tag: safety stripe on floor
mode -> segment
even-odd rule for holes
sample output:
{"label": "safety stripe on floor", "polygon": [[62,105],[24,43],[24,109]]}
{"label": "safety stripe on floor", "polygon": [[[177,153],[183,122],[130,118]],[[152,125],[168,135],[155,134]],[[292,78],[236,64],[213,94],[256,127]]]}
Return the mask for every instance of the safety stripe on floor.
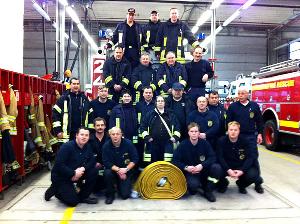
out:
{"label": "safety stripe on floor", "polygon": [[60,224],[69,224],[69,221],[71,221],[73,213],[76,207],[70,207],[66,209],[63,216],[62,221],[61,219]]}
{"label": "safety stripe on floor", "polygon": [[300,165],[300,161],[293,159],[287,156],[285,156],[279,153],[268,150],[261,147],[259,147],[259,150],[265,152],[274,156],[290,162],[297,165]]}

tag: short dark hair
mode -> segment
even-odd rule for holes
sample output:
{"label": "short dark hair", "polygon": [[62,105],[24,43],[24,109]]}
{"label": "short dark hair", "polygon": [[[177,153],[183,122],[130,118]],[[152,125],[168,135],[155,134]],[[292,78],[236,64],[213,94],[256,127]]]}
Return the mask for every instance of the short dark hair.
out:
{"label": "short dark hair", "polygon": [[70,84],[71,84],[73,80],[78,80],[79,82],[79,79],[75,77],[72,77],[70,80]]}
{"label": "short dark hair", "polygon": [[217,91],[213,90],[209,93],[209,96],[214,95],[219,95],[219,93]]}
{"label": "short dark hair", "polygon": [[82,126],[78,128],[76,132],[76,134],[79,134],[80,130],[85,130],[89,131],[89,129],[87,127],[83,126]]}
{"label": "short dark hair", "polygon": [[118,44],[118,45],[115,46],[115,50],[118,49],[122,49],[122,51],[124,51],[122,46]]}
{"label": "short dark hair", "polygon": [[192,55],[194,53],[195,49],[200,48],[201,48],[203,53],[205,52],[204,48],[199,45],[195,46],[197,47],[192,47],[190,51]]}
{"label": "short dark hair", "polygon": [[132,96],[132,92],[131,94],[130,90],[126,89],[124,89],[121,93],[122,98],[125,94],[130,94],[128,95]]}
{"label": "short dark hair", "polygon": [[106,127],[106,120],[104,118],[100,117],[96,117],[93,121],[94,126],[95,126],[97,121],[103,121],[103,122]]}
{"label": "short dark hair", "polygon": [[154,92],[151,86],[147,86],[143,87],[142,91],[143,89],[143,94],[145,90],[146,89],[151,89],[152,91],[153,92]]}

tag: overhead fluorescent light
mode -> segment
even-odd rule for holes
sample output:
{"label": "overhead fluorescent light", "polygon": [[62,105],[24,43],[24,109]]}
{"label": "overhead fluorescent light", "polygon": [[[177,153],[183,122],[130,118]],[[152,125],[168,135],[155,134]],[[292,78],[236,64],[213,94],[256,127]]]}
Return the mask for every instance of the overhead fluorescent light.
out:
{"label": "overhead fluorescent light", "polygon": [[198,31],[199,27],[195,26],[194,26],[191,31],[194,35],[197,31]]}
{"label": "overhead fluorescent light", "polygon": [[252,4],[256,2],[256,0],[248,0],[242,7],[243,10],[245,10],[249,8]]}
{"label": "overhead fluorescent light", "polygon": [[223,29],[222,25],[221,27],[220,25],[215,31],[215,35],[216,35],[222,31]]}
{"label": "overhead fluorescent light", "polygon": [[63,5],[63,6],[67,6],[68,5],[68,1],[66,0],[59,0],[59,3]]}
{"label": "overhead fluorescent light", "polygon": [[200,27],[202,25],[208,20],[209,20],[212,15],[212,11],[210,10],[208,10],[203,13],[201,15],[197,21],[196,25],[194,25]]}
{"label": "overhead fluorescent light", "polygon": [[75,11],[69,6],[67,6],[66,9],[67,14],[68,14],[75,23],[78,24],[80,23],[80,20]]}
{"label": "overhead fluorescent light", "polygon": [[218,8],[224,1],[225,0],[215,0],[212,4],[210,8],[211,9],[213,10],[214,9]]}
{"label": "overhead fluorescent light", "polygon": [[224,27],[228,25],[230,23],[240,15],[240,10],[235,11],[228,19],[226,19],[222,25]]}
{"label": "overhead fluorescent light", "polygon": [[51,20],[49,16],[40,5],[33,0],[32,0],[33,6],[34,9],[44,18],[48,21],[52,21]]}

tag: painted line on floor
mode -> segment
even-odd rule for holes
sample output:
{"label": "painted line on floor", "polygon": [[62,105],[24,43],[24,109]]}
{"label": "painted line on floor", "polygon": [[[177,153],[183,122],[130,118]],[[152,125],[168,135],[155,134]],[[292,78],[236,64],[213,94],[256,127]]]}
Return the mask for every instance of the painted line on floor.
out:
{"label": "painted line on floor", "polygon": [[69,221],[71,221],[73,213],[76,207],[70,207],[66,209],[63,216],[62,221],[61,219],[60,224],[69,224]]}
{"label": "painted line on floor", "polygon": [[297,165],[300,165],[300,161],[290,158],[287,156],[285,156],[279,153],[268,150],[261,147],[258,147],[260,151],[263,151],[274,156],[290,162]]}

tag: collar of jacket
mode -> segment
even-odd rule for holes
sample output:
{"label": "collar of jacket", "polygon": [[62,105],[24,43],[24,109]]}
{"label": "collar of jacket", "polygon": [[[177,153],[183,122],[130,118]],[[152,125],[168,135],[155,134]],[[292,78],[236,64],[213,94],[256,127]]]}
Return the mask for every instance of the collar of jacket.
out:
{"label": "collar of jacket", "polygon": [[168,19],[167,22],[168,25],[172,25],[176,26],[182,22],[178,19],[175,23],[173,23],[171,21],[171,19]]}
{"label": "collar of jacket", "polygon": [[151,24],[152,26],[152,24],[156,25],[160,24],[161,20],[159,18],[158,21],[156,23],[152,22],[149,18],[149,24]]}

